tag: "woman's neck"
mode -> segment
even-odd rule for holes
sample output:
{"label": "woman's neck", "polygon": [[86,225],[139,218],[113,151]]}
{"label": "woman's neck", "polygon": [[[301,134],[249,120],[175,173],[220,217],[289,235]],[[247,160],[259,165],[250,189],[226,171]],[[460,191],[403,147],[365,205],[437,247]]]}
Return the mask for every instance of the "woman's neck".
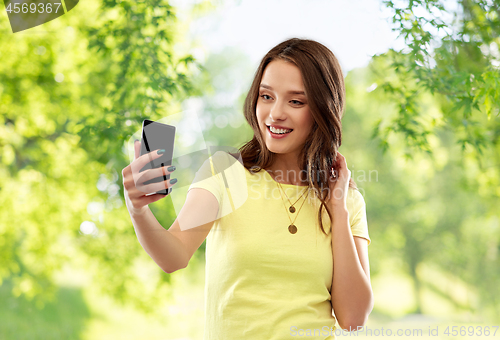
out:
{"label": "woman's neck", "polygon": [[277,159],[272,166],[267,169],[265,169],[275,181],[281,184],[289,184],[299,186],[303,186],[308,185],[307,179],[307,175],[306,171],[300,169],[296,161],[286,161],[282,159]]}

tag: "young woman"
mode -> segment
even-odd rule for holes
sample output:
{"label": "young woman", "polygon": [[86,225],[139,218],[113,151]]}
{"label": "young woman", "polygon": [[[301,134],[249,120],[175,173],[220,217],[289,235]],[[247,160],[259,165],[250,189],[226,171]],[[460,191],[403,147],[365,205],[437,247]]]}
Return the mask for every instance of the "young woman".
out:
{"label": "young woman", "polygon": [[[367,248],[370,242],[364,200],[351,177],[344,156],[338,152],[341,142],[341,123],[345,102],[344,78],[338,61],[329,49],[316,41],[293,38],[279,44],[270,50],[260,63],[244,105],[245,118],[254,131],[253,139],[240,148],[240,162],[234,161],[236,156],[219,151],[205,163],[197,174],[211,172],[213,176],[195,179],[189,188],[186,201],[177,218],[168,231],[161,227],[147,205],[166,196],[160,195],[145,196],[145,192],[155,192],[173,185],[168,183],[156,183],[137,189],[133,179],[155,153],[138,157],[141,143],[136,143],[136,159],[123,170],[125,198],[139,241],[146,251],[166,273],[171,273],[187,266],[190,259],[206,238],[205,339],[286,339],[304,336],[308,339],[333,339],[336,320],[342,329],[353,330],[364,325],[373,307]],[[141,180],[145,181],[169,172],[162,168],[150,170]],[[224,171],[225,177],[213,170],[232,161],[233,165]]]}

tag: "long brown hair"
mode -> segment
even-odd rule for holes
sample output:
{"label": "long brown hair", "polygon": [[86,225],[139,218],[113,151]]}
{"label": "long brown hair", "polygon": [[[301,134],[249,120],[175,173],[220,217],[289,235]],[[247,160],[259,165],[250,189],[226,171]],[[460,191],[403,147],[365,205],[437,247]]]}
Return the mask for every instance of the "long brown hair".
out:
{"label": "long brown hair", "polygon": [[[318,213],[319,226],[323,233],[327,235],[323,227],[322,218],[322,210],[324,206],[331,220],[332,216],[326,201],[330,191],[328,181],[330,174],[330,169],[335,166],[337,151],[341,144],[342,129],[341,120],[345,107],[345,88],[343,74],[338,60],[330,50],[320,43],[312,40],[293,38],[280,43],[270,50],[263,58],[255,74],[254,79],[244,103],[244,116],[254,132],[253,138],[239,149],[244,167],[254,173],[270,167],[274,163],[275,155],[267,147],[261,134],[256,115],[256,106],[259,95],[260,83],[266,66],[273,60],[282,60],[293,63],[300,70],[314,124],[299,156],[299,167],[306,172],[309,189],[314,188],[321,203]],[[352,177],[349,182],[349,187],[358,189]]]}

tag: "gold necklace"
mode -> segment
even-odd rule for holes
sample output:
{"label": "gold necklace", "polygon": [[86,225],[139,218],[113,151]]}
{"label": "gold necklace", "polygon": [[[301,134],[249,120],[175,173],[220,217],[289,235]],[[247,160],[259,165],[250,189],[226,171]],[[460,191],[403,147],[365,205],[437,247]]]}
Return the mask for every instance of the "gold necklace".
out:
{"label": "gold necklace", "polygon": [[277,182],[283,192],[285,196],[288,200],[291,206],[289,207],[289,211],[292,213],[294,213],[296,210],[294,206],[302,197],[308,189],[308,187],[306,187],[306,188],[298,199],[292,204],[290,200],[286,194],[286,192],[281,185],[281,183]]}
{"label": "gold necklace", "polygon": [[[288,229],[291,234],[295,234],[297,232],[297,228],[294,224],[302,207],[306,200],[305,198],[293,222],[292,221],[290,218],[287,211],[287,216],[289,217],[291,223],[288,228]],[[285,210],[287,210],[286,207],[285,203],[283,199],[283,195],[281,193],[281,184],[280,186],[279,182],[276,182],[280,191],[281,198],[285,208]],[[306,197],[307,199],[309,192],[309,190],[306,190],[308,193]],[[303,196],[302,194],[301,198]]]}

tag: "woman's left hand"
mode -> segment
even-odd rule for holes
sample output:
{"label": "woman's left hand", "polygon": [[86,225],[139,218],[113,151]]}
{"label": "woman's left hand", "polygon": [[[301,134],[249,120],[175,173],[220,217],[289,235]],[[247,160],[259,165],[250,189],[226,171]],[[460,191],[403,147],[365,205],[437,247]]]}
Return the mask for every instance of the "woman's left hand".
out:
{"label": "woman's left hand", "polygon": [[347,166],[345,158],[340,152],[337,152],[337,159],[332,169],[332,173],[334,177],[331,176],[329,180],[330,196],[328,201],[331,208],[341,207],[346,208],[348,204],[346,204],[350,178],[351,177],[351,173]]}

